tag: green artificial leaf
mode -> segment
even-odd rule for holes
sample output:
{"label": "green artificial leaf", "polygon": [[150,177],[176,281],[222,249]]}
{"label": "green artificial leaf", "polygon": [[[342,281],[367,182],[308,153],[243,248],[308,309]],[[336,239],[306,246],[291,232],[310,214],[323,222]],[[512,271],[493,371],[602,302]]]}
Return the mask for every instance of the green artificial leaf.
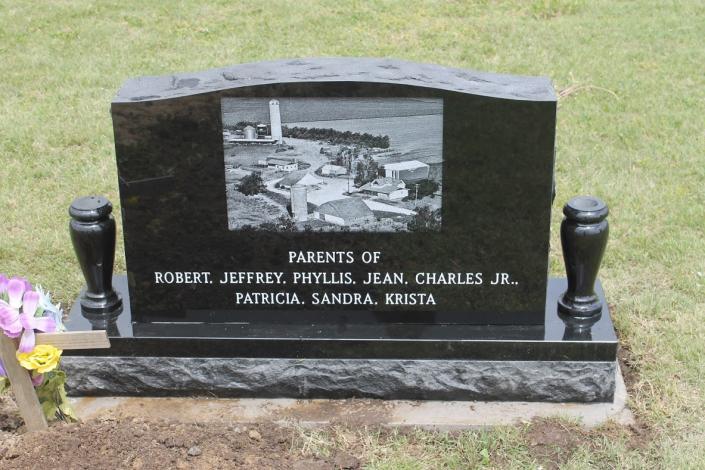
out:
{"label": "green artificial leaf", "polygon": [[46,374],[43,382],[36,390],[44,414],[48,420],[54,420],[59,419],[68,422],[76,422],[78,419],[67,398],[65,387],[66,373],[58,369]]}
{"label": "green artificial leaf", "polygon": [[6,377],[0,377],[0,394],[2,394],[6,392],[10,387],[10,383],[8,378]]}

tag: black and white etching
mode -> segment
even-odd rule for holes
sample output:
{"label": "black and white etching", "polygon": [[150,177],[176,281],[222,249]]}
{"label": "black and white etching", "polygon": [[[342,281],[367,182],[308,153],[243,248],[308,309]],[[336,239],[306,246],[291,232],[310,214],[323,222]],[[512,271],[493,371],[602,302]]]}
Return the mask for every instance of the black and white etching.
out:
{"label": "black and white etching", "polygon": [[441,226],[442,186],[443,100],[434,98],[226,98],[222,99],[222,114],[225,174],[229,230],[253,229],[283,231],[339,231],[343,230],[373,232],[439,231]]}

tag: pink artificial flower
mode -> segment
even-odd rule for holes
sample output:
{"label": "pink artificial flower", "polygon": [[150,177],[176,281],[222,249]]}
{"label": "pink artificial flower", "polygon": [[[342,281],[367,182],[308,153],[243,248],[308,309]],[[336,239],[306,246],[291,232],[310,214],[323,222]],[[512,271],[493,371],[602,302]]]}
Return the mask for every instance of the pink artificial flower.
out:
{"label": "pink artificial flower", "polygon": [[20,321],[20,316],[18,310],[11,307],[6,303],[0,299],[0,327],[6,336],[12,338],[16,338],[20,336],[22,332],[22,325]]}
{"label": "pink artificial flower", "polygon": [[12,284],[16,287],[15,288],[23,287],[23,292],[28,290],[32,290],[32,286],[26,278],[20,277],[13,277],[12,279],[8,279],[4,274],[0,274],[0,295],[9,291],[11,281],[16,281]]}
{"label": "pink artificial flower", "polygon": [[33,290],[33,288],[31,284],[26,278],[22,277],[13,277],[12,280],[14,280],[22,282],[24,285],[24,290],[27,291]]}
{"label": "pink artificial flower", "polygon": [[56,330],[56,324],[53,318],[47,317],[34,317],[39,301],[39,294],[34,291],[29,291],[24,293],[22,308],[22,313],[20,316],[20,321],[23,328],[24,328],[18,349],[19,352],[30,352],[34,349],[35,343],[35,329],[44,332],[52,332]]}
{"label": "pink artificial flower", "polygon": [[7,291],[9,302],[10,307],[18,310],[22,304],[23,295],[27,288],[24,280],[17,278],[13,278],[8,281],[7,286]]}
{"label": "pink artificial flower", "polygon": [[6,293],[7,291],[9,303],[0,299],[0,327],[8,337],[15,338],[19,336],[22,332],[22,325],[20,321],[20,315],[19,310],[22,305],[23,294],[25,293],[25,283],[15,277],[7,282]]}
{"label": "pink artificial flower", "polygon": [[8,301],[0,300],[0,328],[5,335],[12,338],[22,337],[18,348],[20,352],[29,352],[33,350],[35,345],[35,329],[44,332],[56,330],[56,321],[50,317],[34,317],[40,298],[39,293],[31,290],[31,285],[26,279],[15,277],[9,280],[2,276],[6,280],[5,287]]}

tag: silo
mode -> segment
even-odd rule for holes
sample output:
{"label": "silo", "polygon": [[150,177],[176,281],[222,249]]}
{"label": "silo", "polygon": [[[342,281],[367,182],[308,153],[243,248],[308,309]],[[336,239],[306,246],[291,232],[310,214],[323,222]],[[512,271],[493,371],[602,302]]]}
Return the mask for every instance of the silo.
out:
{"label": "silo", "polygon": [[249,125],[244,128],[244,138],[249,140],[253,140],[257,138],[256,131],[256,129],[252,126]]}
{"label": "silo", "polygon": [[281,144],[283,140],[282,137],[282,129],[280,112],[279,101],[275,99],[269,100],[270,122],[271,132],[271,136],[276,142]]}
{"label": "silo", "polygon": [[299,222],[308,220],[307,190],[306,186],[296,184],[291,187],[290,193],[291,200],[292,215],[295,221]]}

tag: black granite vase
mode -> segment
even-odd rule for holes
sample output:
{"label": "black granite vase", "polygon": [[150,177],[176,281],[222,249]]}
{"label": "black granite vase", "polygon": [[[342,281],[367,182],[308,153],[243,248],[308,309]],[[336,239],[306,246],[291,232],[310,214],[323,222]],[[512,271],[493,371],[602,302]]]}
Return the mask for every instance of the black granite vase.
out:
{"label": "black granite vase", "polygon": [[114,219],[112,215],[112,204],[105,198],[97,196],[88,196],[75,199],[69,209],[71,217],[70,226],[71,239],[86,282],[86,287],[82,293],[80,301],[82,313],[93,322],[106,323],[103,327],[108,326],[114,316],[120,313],[122,309],[122,300],[112,287],[112,279],[114,262],[116,235],[116,228]]}
{"label": "black granite vase", "polygon": [[588,196],[579,196],[570,200],[564,207],[563,212],[565,217],[561,225],[561,238],[563,254],[567,275],[568,287],[566,291],[558,300],[558,309],[560,314],[581,323],[588,319],[598,319],[602,309],[602,304],[594,289],[595,283],[608,238],[607,205],[599,198]]}

